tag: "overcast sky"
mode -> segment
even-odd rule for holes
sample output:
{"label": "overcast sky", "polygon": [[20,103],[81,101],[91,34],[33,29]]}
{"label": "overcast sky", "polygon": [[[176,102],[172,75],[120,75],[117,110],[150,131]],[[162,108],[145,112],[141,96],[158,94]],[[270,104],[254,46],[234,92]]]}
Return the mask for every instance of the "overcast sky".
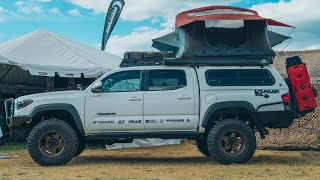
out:
{"label": "overcast sky", "polygon": [[[261,16],[278,20],[296,27],[295,31],[291,35],[294,40],[285,42],[275,50],[293,50],[320,49],[320,8],[320,0],[223,0],[125,0],[126,4],[122,16],[116,27],[108,44],[107,51],[122,56],[125,51],[152,51],[151,44],[153,39],[166,34],[172,31],[174,27],[175,17],[179,12],[195,8],[213,5],[229,5],[253,9],[258,11]],[[105,16],[107,10],[111,0],[25,0],[21,1],[11,0],[0,0],[0,43],[33,31],[39,29],[46,29],[85,44],[99,48],[101,40]],[[292,29],[274,28],[273,30],[281,32],[288,35]]]}

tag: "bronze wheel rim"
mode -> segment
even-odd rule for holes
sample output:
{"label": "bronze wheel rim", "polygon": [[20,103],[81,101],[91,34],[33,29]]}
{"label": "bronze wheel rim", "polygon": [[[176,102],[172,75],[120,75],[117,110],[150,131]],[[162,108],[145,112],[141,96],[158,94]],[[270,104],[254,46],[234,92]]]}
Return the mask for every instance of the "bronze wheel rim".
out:
{"label": "bronze wheel rim", "polygon": [[222,135],[220,142],[221,147],[224,153],[225,153],[232,156],[236,156],[242,153],[244,150],[246,146],[246,143],[243,134],[235,130],[231,130],[233,131],[228,131]]}
{"label": "bronze wheel rim", "polygon": [[59,133],[54,131],[49,131],[51,132],[47,132],[42,135],[39,142],[39,147],[42,153],[47,156],[50,157],[54,157],[58,156],[63,152],[65,145],[64,141],[64,137]]}

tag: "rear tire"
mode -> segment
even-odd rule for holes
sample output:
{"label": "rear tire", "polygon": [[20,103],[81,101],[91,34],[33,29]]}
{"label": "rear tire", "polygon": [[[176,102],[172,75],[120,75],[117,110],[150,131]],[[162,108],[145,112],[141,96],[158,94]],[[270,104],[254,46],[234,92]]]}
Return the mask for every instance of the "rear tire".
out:
{"label": "rear tire", "polygon": [[207,140],[205,139],[198,139],[197,141],[196,139],[196,144],[199,151],[204,155],[208,157],[212,156],[211,155],[208,149],[207,144]]}
{"label": "rear tire", "polygon": [[29,153],[33,160],[37,163],[42,166],[59,166],[64,165],[71,161],[71,160],[75,155],[77,151],[78,147],[78,141],[77,134],[71,126],[65,122],[60,120],[49,120],[40,123],[33,128],[29,136],[27,144]]}
{"label": "rear tire", "polygon": [[219,162],[219,163],[227,165],[232,164],[243,164],[248,162],[253,156],[255,152],[256,148],[256,139],[255,134],[251,127],[243,122],[239,120],[233,119],[224,120],[216,124],[211,130],[208,135],[207,141],[208,145],[208,149],[213,159]]}

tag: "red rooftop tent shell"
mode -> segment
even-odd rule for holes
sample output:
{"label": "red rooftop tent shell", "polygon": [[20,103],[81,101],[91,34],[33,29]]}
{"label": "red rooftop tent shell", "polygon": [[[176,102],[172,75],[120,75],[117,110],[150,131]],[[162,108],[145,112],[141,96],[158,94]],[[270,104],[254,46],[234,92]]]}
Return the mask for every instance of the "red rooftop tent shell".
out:
{"label": "red rooftop tent shell", "polygon": [[291,27],[293,26],[270,19],[260,17],[256,11],[241,8],[225,6],[211,6],[183,12],[177,15],[176,20],[176,31],[169,35],[175,39],[175,44],[166,40],[170,36],[159,38],[154,41],[154,47],[160,47],[157,49],[176,48],[176,55],[177,59],[172,62],[182,62],[185,60],[188,62],[199,61],[200,59],[208,58],[204,62],[210,61],[213,64],[221,65],[272,64],[276,53],[272,49],[273,46],[289,38],[280,34],[268,30],[268,25],[274,26]]}
{"label": "red rooftop tent shell", "polygon": [[276,21],[276,20],[264,18],[259,16],[259,15],[256,11],[248,9],[234,7],[228,6],[211,6],[209,7],[205,7],[191,10],[183,12],[177,15],[176,20],[176,28],[178,28],[196,21],[215,20],[260,20],[265,21],[268,25],[273,26],[293,27],[292,26]]}

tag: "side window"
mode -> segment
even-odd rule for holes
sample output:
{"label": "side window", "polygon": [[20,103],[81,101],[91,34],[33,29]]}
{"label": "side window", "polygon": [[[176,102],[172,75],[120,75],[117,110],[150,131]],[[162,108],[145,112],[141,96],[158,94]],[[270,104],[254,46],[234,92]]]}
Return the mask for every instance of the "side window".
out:
{"label": "side window", "polygon": [[206,73],[206,78],[208,85],[213,86],[268,86],[273,85],[275,84],[275,80],[271,73],[267,70],[262,69],[260,70],[239,70],[233,69],[231,70],[208,70]]}
{"label": "side window", "polygon": [[184,70],[153,70],[149,71],[149,76],[148,80],[147,85],[149,91],[159,91],[174,90],[182,88],[187,86],[186,74]]}
{"label": "side window", "polygon": [[102,92],[131,92],[140,91],[141,75],[141,71],[139,70],[135,70],[131,71],[125,71],[112,74],[108,76],[104,79],[102,81]]}

